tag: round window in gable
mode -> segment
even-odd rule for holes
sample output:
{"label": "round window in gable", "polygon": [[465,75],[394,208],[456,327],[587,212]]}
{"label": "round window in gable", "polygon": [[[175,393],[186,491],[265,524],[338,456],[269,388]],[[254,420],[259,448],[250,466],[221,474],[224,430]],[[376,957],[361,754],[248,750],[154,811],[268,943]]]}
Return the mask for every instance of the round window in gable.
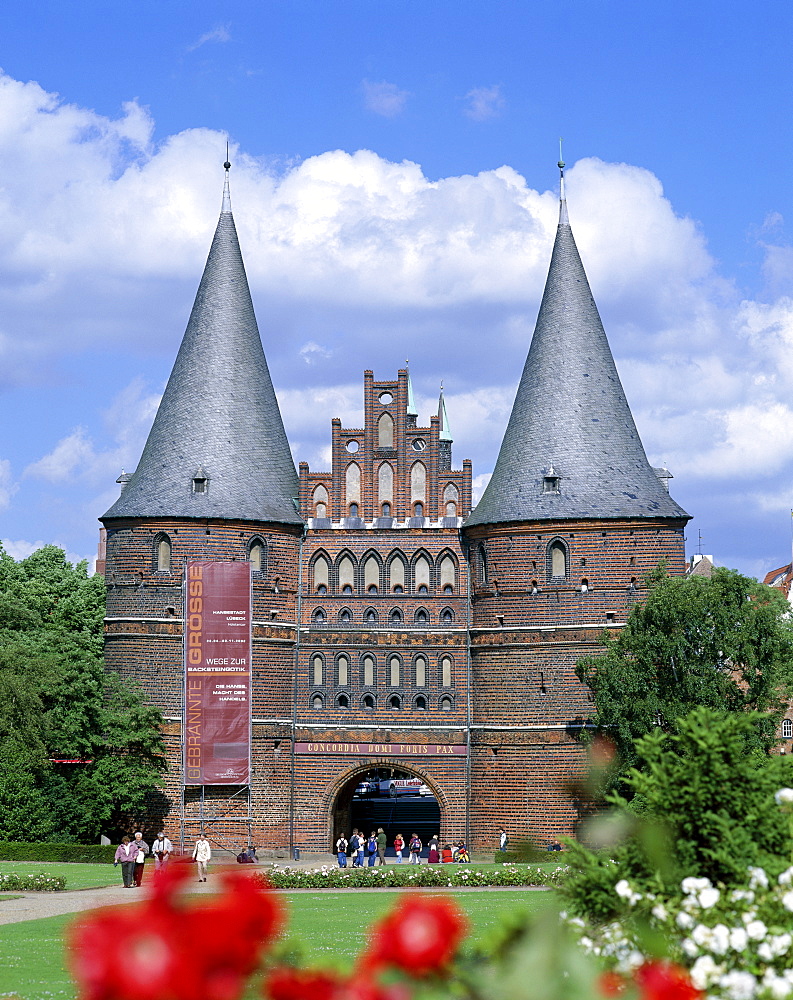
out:
{"label": "round window in gable", "polygon": [[352,453],[357,453],[360,446],[358,440],[349,440],[346,445],[347,452]]}
{"label": "round window in gable", "polygon": [[393,400],[393,394],[387,391],[383,391],[378,397],[379,402],[384,405],[390,404]]}
{"label": "round window in gable", "polygon": [[412,442],[412,447],[414,451],[421,452],[426,449],[426,441],[422,438],[415,438]]}

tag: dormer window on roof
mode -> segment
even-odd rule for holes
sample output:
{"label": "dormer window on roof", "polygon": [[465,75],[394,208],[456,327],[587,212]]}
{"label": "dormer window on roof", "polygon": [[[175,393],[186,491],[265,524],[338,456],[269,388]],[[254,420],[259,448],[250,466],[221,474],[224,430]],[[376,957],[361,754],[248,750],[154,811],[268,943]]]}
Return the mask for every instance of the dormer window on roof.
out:
{"label": "dormer window on roof", "polygon": [[207,475],[201,466],[192,477],[192,492],[198,494],[203,494],[208,492],[208,488],[209,480]]}
{"label": "dormer window on roof", "polygon": [[543,493],[560,493],[560,476],[554,469],[553,465],[551,465],[544,474],[543,481]]}

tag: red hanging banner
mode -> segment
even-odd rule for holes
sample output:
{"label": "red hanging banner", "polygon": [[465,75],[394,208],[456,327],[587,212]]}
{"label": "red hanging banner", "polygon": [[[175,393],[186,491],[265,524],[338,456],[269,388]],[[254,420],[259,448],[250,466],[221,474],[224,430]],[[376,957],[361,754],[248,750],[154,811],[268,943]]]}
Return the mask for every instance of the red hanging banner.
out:
{"label": "red hanging banner", "polygon": [[188,564],[185,585],[185,633],[184,637],[185,687],[183,738],[184,785],[244,785],[250,782],[251,700],[251,570],[248,562],[196,562]]}

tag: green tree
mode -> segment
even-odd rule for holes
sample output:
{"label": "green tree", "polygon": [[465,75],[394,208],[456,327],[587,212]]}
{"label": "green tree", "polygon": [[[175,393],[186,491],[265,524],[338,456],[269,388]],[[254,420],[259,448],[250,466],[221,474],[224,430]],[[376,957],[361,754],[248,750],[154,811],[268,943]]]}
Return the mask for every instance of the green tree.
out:
{"label": "green tree", "polygon": [[[101,832],[113,834],[126,826],[131,816],[139,816],[159,786],[164,765],[160,732],[161,716],[115,675],[105,672],[102,656],[102,633],[105,595],[104,580],[88,576],[85,562],[72,567],[61,550],[49,545],[17,564],[0,549],[0,772],[0,839],[59,839],[96,840]],[[82,760],[91,763],[57,764],[53,759]],[[27,821],[20,805],[27,798],[30,804]]]}
{"label": "green tree", "polygon": [[732,712],[758,711],[769,713],[748,737],[758,749],[766,749],[774,742],[776,725],[793,679],[793,632],[788,618],[789,606],[780,592],[730,570],[717,568],[710,577],[671,578],[657,574],[645,603],[634,607],[624,628],[614,637],[604,634],[605,654],[580,660],[576,674],[593,692],[596,709],[595,722],[615,741],[626,765],[635,763],[634,740],[655,729],[675,733],[677,720],[699,705]]}

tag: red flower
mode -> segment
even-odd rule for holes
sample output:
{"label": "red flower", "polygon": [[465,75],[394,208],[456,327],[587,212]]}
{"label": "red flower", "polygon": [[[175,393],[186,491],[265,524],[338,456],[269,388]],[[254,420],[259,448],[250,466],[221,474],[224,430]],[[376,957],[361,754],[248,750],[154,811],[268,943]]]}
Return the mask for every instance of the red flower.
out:
{"label": "red flower", "polygon": [[606,971],[599,976],[597,983],[598,989],[601,994],[606,997],[613,997],[618,996],[624,992],[626,987],[626,983],[625,978],[613,971]]}
{"label": "red flower", "polygon": [[682,967],[666,962],[656,961],[644,964],[634,973],[634,978],[641,991],[642,1000],[698,1000],[704,996],[704,992],[697,989],[692,984],[687,971]]}
{"label": "red flower", "polygon": [[271,970],[264,984],[264,996],[270,1000],[410,1000],[410,995],[406,988],[400,984],[382,985],[364,975],[355,975],[349,979],[345,979],[332,972],[298,969],[283,967]]}
{"label": "red flower", "polygon": [[467,921],[459,909],[448,898],[404,896],[394,910],[375,926],[369,950],[363,957],[362,965],[364,969],[386,965],[395,966],[414,976],[421,976],[440,969],[452,958],[467,928]]}
{"label": "red flower", "polygon": [[224,877],[224,892],[209,904],[186,906],[174,896],[176,888],[184,879],[177,868],[158,877],[153,895],[140,907],[100,911],[78,923],[71,933],[71,964],[84,1000],[237,1000],[244,990],[248,977],[257,968],[263,947],[276,933],[281,921],[281,907],[274,895],[240,872]]}

